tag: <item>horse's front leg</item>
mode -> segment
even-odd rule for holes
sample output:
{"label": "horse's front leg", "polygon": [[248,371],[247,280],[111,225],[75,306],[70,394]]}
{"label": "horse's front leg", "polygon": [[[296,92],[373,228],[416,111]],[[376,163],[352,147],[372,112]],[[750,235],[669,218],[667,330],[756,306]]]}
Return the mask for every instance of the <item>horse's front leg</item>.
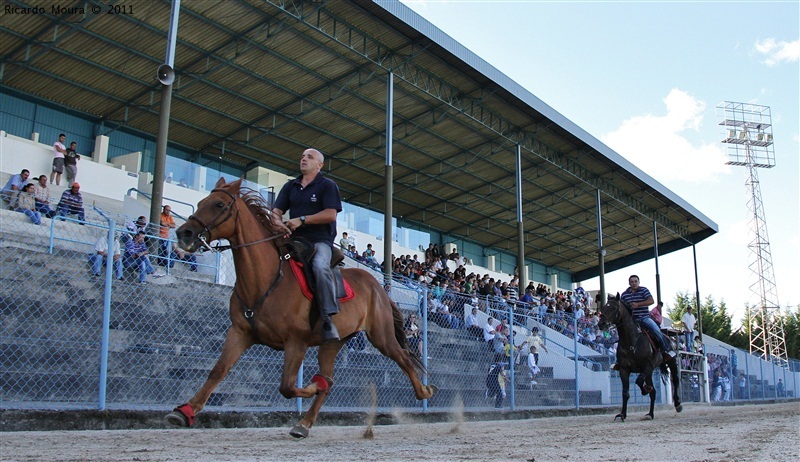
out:
{"label": "horse's front leg", "polygon": [[204,407],[209,397],[216,387],[225,377],[241,356],[243,352],[253,344],[251,336],[246,334],[240,329],[235,326],[230,326],[223,345],[221,354],[206,380],[197,393],[187,403],[176,408],[165,417],[166,421],[172,425],[182,427],[189,427],[194,423],[195,417]]}
{"label": "horse's front leg", "polygon": [[329,341],[324,343],[319,347],[318,356],[319,373],[313,377],[310,384],[304,389],[312,392],[316,395],[309,409],[303,417],[289,433],[296,438],[303,438],[308,436],[308,431],[314,424],[317,419],[320,410],[328,395],[333,384],[333,379],[335,359],[344,342]]}
{"label": "horse's front leg", "polygon": [[621,413],[615,416],[615,421],[619,418],[623,423],[627,416],[627,405],[629,397],[629,383],[630,373],[627,369],[623,369],[619,371],[622,384],[622,393],[623,403]]}

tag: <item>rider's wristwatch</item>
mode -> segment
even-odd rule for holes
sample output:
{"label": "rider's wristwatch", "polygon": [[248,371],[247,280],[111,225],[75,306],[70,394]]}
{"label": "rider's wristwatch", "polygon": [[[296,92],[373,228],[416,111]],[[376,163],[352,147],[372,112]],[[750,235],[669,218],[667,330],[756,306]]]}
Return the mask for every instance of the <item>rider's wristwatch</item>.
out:
{"label": "rider's wristwatch", "polygon": [[301,226],[305,224],[306,220],[306,216],[300,216],[299,219],[301,223]]}

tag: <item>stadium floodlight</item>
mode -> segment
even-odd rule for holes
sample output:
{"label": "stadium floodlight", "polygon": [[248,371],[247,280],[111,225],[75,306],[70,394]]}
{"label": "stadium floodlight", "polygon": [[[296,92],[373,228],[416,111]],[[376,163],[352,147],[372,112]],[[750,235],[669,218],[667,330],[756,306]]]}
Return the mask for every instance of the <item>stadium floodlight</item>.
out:
{"label": "stadium floodlight", "polygon": [[755,104],[725,101],[717,106],[717,118],[723,134],[722,143],[727,146],[728,156],[728,165],[744,166],[748,169],[746,184],[748,192],[748,210],[751,234],[749,264],[752,282],[750,289],[758,299],[748,317],[750,341],[750,351],[782,367],[788,367],[788,358],[785,343],[785,337],[775,281],[765,215],[757,172],[757,168],[771,168],[775,166],[771,112],[770,107]]}

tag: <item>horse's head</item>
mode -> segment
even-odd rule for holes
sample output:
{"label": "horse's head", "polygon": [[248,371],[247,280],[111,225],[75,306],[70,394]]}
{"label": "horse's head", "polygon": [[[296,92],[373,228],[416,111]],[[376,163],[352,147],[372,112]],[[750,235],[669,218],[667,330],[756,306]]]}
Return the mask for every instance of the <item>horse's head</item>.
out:
{"label": "horse's head", "polygon": [[242,180],[237,180],[227,184],[224,179],[220,178],[209,195],[199,202],[196,210],[176,232],[177,242],[180,247],[188,252],[195,252],[201,247],[214,240],[231,238],[235,231],[235,216],[237,212],[237,207],[236,203],[238,199]]}
{"label": "horse's head", "polygon": [[621,309],[624,303],[621,299],[620,295],[618,292],[615,297],[609,298],[605,304],[600,307],[600,316],[598,324],[598,328],[605,329],[611,324],[617,324],[621,319],[622,314]]}

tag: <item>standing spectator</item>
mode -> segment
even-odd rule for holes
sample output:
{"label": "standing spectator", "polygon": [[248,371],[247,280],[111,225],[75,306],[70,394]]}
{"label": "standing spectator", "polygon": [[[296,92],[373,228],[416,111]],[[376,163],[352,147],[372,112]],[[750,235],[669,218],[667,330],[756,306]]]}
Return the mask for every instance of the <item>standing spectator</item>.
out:
{"label": "standing spectator", "polygon": [[37,225],[41,225],[41,213],[35,209],[35,201],[31,193],[33,185],[31,184],[25,184],[22,188],[17,197],[16,205],[14,210],[18,212],[23,213],[28,216],[33,224]]}
{"label": "standing spectator", "polygon": [[[92,265],[92,277],[99,277],[101,273],[101,267],[106,264],[108,251],[108,237],[104,234],[99,237],[95,246],[95,253],[90,256],[89,261]],[[119,241],[115,239],[113,250],[113,263],[114,277],[118,280],[123,280],[123,269]]]}
{"label": "standing spectator", "polygon": [[778,397],[780,398],[785,396],[785,389],[783,381],[779,378],[777,383],[776,386],[776,392]]}
{"label": "standing spectator", "polygon": [[78,172],[77,163],[80,159],[80,155],[76,152],[77,144],[74,140],[64,154],[64,168],[66,172],[67,184],[69,188],[76,181]]}
{"label": "standing spectator", "polygon": [[529,370],[529,376],[530,388],[533,389],[533,386],[539,383],[535,380],[540,371],[538,367],[537,360],[537,355],[538,355],[534,346],[530,346],[527,359],[527,363]]}
{"label": "standing spectator", "polygon": [[692,312],[692,307],[688,305],[687,310],[684,314],[681,319],[684,326],[685,344],[686,342],[687,351],[692,352],[694,344],[694,330],[696,322],[696,318]]}
{"label": "standing spectator", "polygon": [[539,334],[539,327],[534,326],[531,331],[530,335],[521,345],[521,347],[526,346],[530,349],[531,352],[534,356],[535,363],[538,367],[539,357],[539,350],[540,346],[545,352],[549,352],[548,351],[541,336]]}
{"label": "standing spectator", "polygon": [[486,380],[487,391],[486,396],[490,398],[495,397],[495,408],[501,408],[502,406],[504,395],[504,390],[501,389],[500,383],[501,379],[500,376],[503,372],[503,366],[499,363],[491,364]]}
{"label": "standing spectator", "polygon": [[53,147],[54,149],[54,156],[50,178],[50,184],[53,184],[54,176],[56,185],[60,185],[61,176],[64,170],[65,162],[66,149],[63,143],[65,142],[66,135],[62,133],[58,137],[58,141],[54,143]]}
{"label": "standing spectator", "polygon": [[36,210],[40,212],[44,217],[51,218],[55,215],[55,211],[51,209],[50,204],[52,199],[49,191],[47,176],[45,175],[41,175],[38,179],[38,183],[35,183],[33,187],[33,195],[34,197]]}
{"label": "standing spectator", "polygon": [[176,226],[175,222],[171,214],[171,206],[167,205],[164,205],[160,217],[160,222],[159,235],[160,239],[159,244],[159,265],[163,266],[167,266],[167,259],[170,254],[171,245],[169,240],[170,236],[170,229],[174,229]]}
{"label": "standing spectator", "polygon": [[23,169],[20,174],[12,175],[0,194],[2,197],[3,201],[7,202],[7,206],[13,210],[16,203],[17,196],[25,184],[29,176],[29,170]]}
{"label": "standing spectator", "polygon": [[739,393],[739,398],[741,399],[745,399],[747,398],[746,393],[746,388],[747,382],[744,373],[739,374],[739,381],[738,383],[740,392]]}
{"label": "standing spectator", "polygon": [[343,252],[348,252],[349,248],[349,242],[348,233],[343,231],[342,236],[342,237],[339,242],[339,245]]}
{"label": "standing spectator", "polygon": [[139,268],[139,282],[146,285],[146,275],[156,272],[149,260],[149,252],[147,246],[144,241],[145,235],[144,231],[138,231],[133,239],[127,242],[123,263],[125,267],[132,267]]}
{"label": "standing spectator", "polygon": [[506,345],[509,343],[507,335],[508,330],[507,327],[502,324],[496,327],[494,338],[492,342],[492,348],[495,354],[494,357],[494,362],[498,363],[502,363],[504,361],[506,354]]}
{"label": "standing spectator", "polygon": [[71,186],[71,188],[64,191],[59,202],[57,210],[57,216],[62,218],[69,214],[76,214],[81,222],[80,224],[84,226],[85,216],[82,196],[80,192],[80,183],[74,182]]}

